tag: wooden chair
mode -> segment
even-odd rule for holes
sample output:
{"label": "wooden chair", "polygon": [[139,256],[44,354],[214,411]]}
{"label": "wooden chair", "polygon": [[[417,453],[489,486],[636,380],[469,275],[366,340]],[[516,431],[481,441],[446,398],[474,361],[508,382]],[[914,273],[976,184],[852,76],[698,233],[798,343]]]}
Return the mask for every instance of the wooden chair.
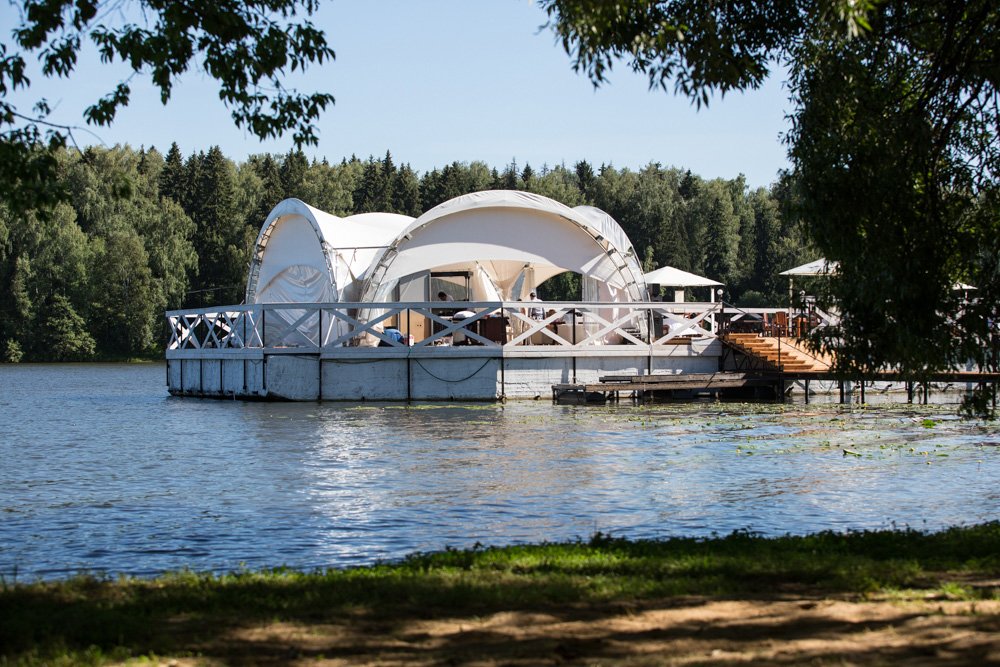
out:
{"label": "wooden chair", "polygon": [[787,313],[783,311],[780,311],[773,314],[773,319],[771,336],[787,337],[788,333],[788,322]]}

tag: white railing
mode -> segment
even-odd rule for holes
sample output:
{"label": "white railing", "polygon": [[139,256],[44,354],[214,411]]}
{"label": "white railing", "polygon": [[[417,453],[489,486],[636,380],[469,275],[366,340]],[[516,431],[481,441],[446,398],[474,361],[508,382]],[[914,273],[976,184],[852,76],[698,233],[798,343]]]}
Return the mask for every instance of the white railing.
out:
{"label": "white railing", "polygon": [[[656,347],[717,337],[716,321],[724,306],[720,303],[453,302],[429,302],[285,304],[260,304],[168,311],[166,315],[171,332],[167,350],[244,349],[268,349],[291,348],[297,351],[314,352],[346,347],[438,347],[450,345],[475,345],[497,348],[540,346],[577,349],[598,345],[642,345]],[[402,343],[387,329],[391,328],[403,333]]]}

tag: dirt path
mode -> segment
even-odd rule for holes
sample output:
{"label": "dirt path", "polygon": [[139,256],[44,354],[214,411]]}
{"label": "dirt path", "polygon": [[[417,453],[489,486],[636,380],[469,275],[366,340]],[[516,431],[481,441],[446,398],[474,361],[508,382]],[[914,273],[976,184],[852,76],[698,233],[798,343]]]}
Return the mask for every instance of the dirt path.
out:
{"label": "dirt path", "polygon": [[786,596],[771,600],[725,600],[689,598],[603,606],[588,605],[537,613],[501,611],[474,618],[443,618],[409,621],[372,620],[361,616],[311,624],[274,623],[236,630],[189,648],[200,653],[200,658],[167,661],[163,664],[440,665],[716,665],[739,664],[770,665],[983,665],[1000,663],[1000,601],[864,601],[803,596]]}

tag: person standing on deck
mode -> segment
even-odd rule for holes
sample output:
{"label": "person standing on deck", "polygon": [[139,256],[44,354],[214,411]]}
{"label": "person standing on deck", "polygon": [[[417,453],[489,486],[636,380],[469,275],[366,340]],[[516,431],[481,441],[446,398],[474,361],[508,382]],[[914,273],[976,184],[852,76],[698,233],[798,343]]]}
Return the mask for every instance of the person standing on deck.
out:
{"label": "person standing on deck", "polygon": [[[536,320],[541,320],[545,318],[545,310],[540,306],[533,306],[529,308],[529,318]],[[541,302],[534,290],[529,295],[529,301],[536,302]]]}

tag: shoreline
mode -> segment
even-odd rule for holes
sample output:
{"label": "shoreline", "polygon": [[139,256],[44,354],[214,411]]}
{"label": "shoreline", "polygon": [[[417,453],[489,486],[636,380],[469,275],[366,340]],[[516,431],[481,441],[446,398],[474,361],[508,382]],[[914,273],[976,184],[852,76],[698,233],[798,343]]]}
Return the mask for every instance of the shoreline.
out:
{"label": "shoreline", "polygon": [[442,551],[366,567],[305,572],[282,568],[217,575],[183,571],[148,579],[79,576],[57,581],[14,583],[6,578],[0,587],[0,659],[8,664],[118,664],[141,660],[146,664],[413,664],[677,664],[715,662],[870,664],[947,659],[965,664],[1000,660],[1000,522],[927,533],[911,530],[881,530],[764,538],[743,532],[707,539],[628,540],[597,534],[588,541]]}

